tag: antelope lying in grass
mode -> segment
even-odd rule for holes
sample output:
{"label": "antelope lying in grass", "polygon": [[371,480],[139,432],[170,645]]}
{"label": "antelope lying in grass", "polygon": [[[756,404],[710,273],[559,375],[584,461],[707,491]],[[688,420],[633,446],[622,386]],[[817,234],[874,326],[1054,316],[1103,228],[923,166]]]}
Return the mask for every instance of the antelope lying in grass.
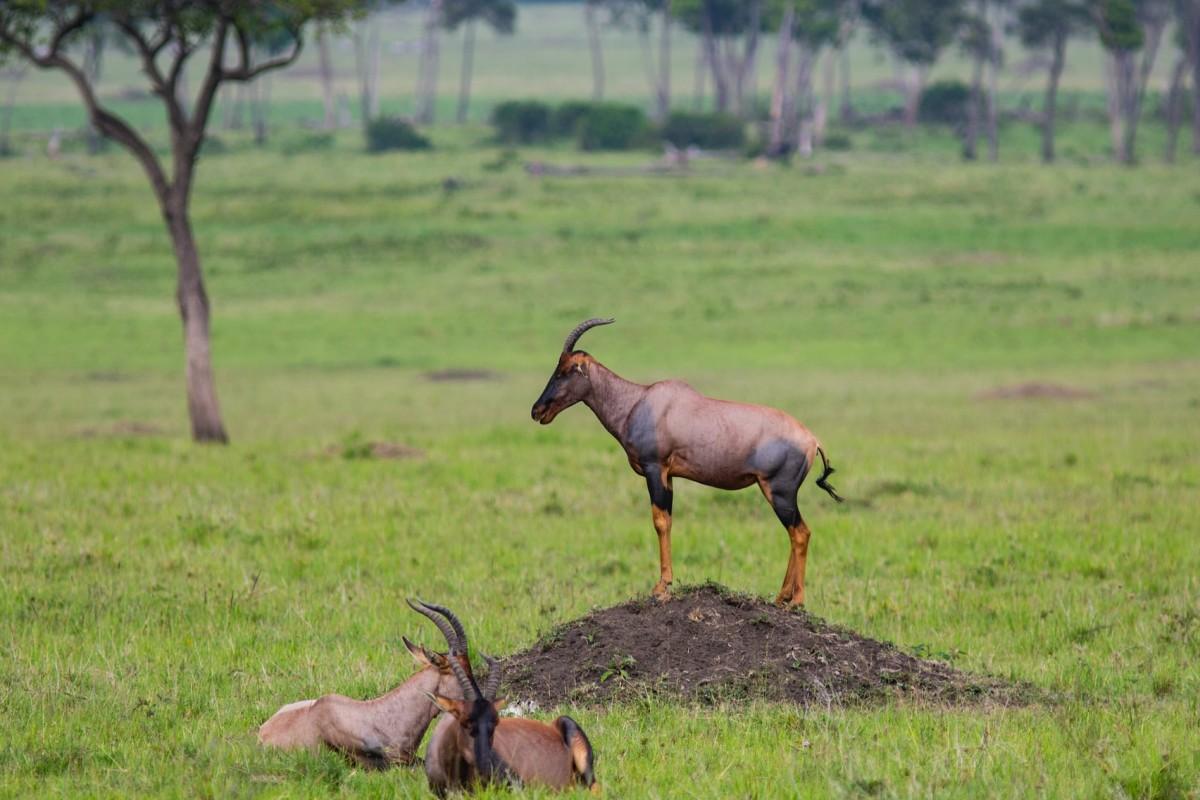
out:
{"label": "antelope lying in grass", "polygon": [[467,638],[460,622],[448,609],[435,605],[409,601],[410,606],[433,621],[452,646],[447,654],[433,652],[404,638],[404,644],[422,668],[402,684],[378,698],[362,701],[334,694],[284,705],[259,728],[258,737],[261,744],[288,749],[329,747],[345,754],[364,768],[381,769],[397,764],[415,763],[415,752],[437,710],[427,699],[431,692],[454,700],[463,697],[455,670],[469,670]]}
{"label": "antelope lying in grass", "polygon": [[[425,767],[430,787],[438,796],[478,784],[507,783],[511,785],[538,784],[557,789],[565,789],[577,784],[599,792],[594,777],[594,757],[589,740],[577,723],[569,717],[561,716],[551,724],[529,719],[500,718],[497,713],[504,703],[496,698],[501,679],[501,666],[492,658],[484,656],[489,668],[486,686],[481,690],[469,668],[454,660],[449,663],[457,679],[459,692],[454,695],[430,693],[429,699],[446,714],[435,727],[426,751]],[[448,639],[453,650],[456,643]]]}
{"label": "antelope lying in grass", "polygon": [[664,381],[645,386],[622,379],[586,352],[573,349],[580,336],[591,327],[613,323],[613,319],[590,319],[575,327],[568,336],[552,376],[530,412],[533,419],[544,425],[551,423],[562,410],[582,401],[624,448],[633,470],[646,479],[652,506],[652,520],[659,538],[660,577],[653,594],[665,600],[673,579],[671,548],[672,478],[677,477],[733,491],[757,484],[789,535],[791,546],[786,573],[776,603],[792,606],[802,605],[808,546],[811,532],[797,509],[797,492],[819,454],[824,470],[815,483],[840,503],[842,499],[826,481],[833,472],[816,437],[803,425],[782,411],[767,407],[706,398],[681,381]]}

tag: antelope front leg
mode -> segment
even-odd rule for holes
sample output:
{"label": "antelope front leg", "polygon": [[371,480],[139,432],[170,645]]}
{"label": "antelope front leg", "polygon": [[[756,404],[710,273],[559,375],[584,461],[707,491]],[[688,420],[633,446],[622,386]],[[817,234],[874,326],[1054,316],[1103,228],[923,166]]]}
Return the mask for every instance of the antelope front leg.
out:
{"label": "antelope front leg", "polygon": [[669,597],[673,576],[671,553],[672,504],[673,494],[670,476],[657,464],[643,466],[652,505],[652,518],[659,542],[660,564],[660,578],[653,591],[653,595],[660,600],[665,600]]}

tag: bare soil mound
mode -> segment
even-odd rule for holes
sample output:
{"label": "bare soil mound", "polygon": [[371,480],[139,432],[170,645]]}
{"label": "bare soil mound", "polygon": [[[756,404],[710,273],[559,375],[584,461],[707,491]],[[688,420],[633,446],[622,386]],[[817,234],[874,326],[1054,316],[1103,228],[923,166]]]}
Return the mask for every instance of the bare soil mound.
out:
{"label": "bare soil mound", "polygon": [[902,697],[954,705],[1000,704],[1016,705],[1028,702],[1029,690],[990,678],[966,674],[940,662],[918,658],[892,646],[831,625],[807,613],[782,609],[757,598],[736,594],[718,585],[707,584],[682,590],[665,604],[646,598],[597,611],[560,627],[531,648],[505,659],[506,696],[512,701],[532,702],[544,708],[560,705],[599,705],[657,694],[704,703],[760,699],[820,705],[840,705],[882,701]]}

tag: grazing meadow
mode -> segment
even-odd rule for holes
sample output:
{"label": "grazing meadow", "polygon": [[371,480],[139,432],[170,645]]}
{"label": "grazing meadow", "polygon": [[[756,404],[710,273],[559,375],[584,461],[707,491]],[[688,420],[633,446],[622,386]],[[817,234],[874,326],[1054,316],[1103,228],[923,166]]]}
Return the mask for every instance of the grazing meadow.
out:
{"label": "grazing meadow", "polygon": [[[684,378],[706,394],[772,404],[795,414],[823,439],[848,502],[840,507],[809,483],[800,504],[812,528],[807,610],[831,621],[966,670],[1031,684],[1036,700],[1023,708],[947,708],[910,703],[844,708],[737,703],[688,708],[653,697],[601,710],[574,710],[598,752],[598,776],[608,797],[1190,797],[1200,785],[1197,715],[1200,699],[1200,548],[1196,547],[1200,464],[1200,174],[1188,168],[1016,164],[955,166],[932,154],[827,153],[807,165],[699,162],[687,176],[530,177],[520,159],[580,159],[559,151],[511,153],[479,144],[482,130],[439,133],[433,154],[367,156],[351,133],[324,152],[287,154],[238,146],[203,159],[193,213],[213,299],[216,372],[232,446],[188,443],[171,253],[141,173],[124,154],[4,161],[0,172],[0,793],[8,796],[426,796],[421,771],[359,772],[336,755],[263,752],[253,730],[283,703],[332,691],[365,698],[389,689],[413,669],[400,635],[437,645],[436,630],[402,603],[413,594],[459,610],[479,652],[510,653],[585,612],[649,592],[658,560],[644,486],[615,444],[582,406],[543,429],[528,418],[568,328],[589,315],[615,315],[618,324],[588,333],[581,346],[630,379]],[[676,487],[675,576],[774,597],[786,563],[786,538],[757,492],[725,493],[681,482]],[[594,167],[637,165],[646,155],[588,156]]]}

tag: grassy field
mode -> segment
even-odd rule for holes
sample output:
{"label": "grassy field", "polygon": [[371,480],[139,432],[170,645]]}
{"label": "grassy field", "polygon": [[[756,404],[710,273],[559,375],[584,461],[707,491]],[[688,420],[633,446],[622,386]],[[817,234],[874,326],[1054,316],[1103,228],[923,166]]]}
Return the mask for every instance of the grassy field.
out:
{"label": "grassy field", "polygon": [[[1200,473],[1200,172],[1154,166],[949,166],[933,152],[825,154],[810,168],[706,163],[691,177],[533,179],[468,133],[440,134],[434,154],[368,157],[350,133],[332,151],[291,156],[239,147],[202,163],[194,216],[215,305],[214,350],[232,447],[195,447],[186,440],[179,327],[172,302],[173,262],[143,176],[124,154],[0,164],[0,794],[8,796],[426,796],[420,772],[360,773],[335,756],[262,752],[252,731],[282,703],[331,691],[366,697],[391,687],[412,669],[400,635],[435,644],[435,631],[401,602],[413,594],[458,608],[482,650],[509,653],[586,610],[647,592],[657,577],[657,553],[642,482],[585,408],[541,429],[527,417],[568,327],[590,315],[618,317],[583,341],[597,358],[631,378],[683,377],[710,394],[779,405],[809,424],[826,443],[842,493],[861,502],[838,506],[807,485],[800,504],[815,532],[809,565],[809,610],[832,621],[970,670],[1033,683],[1054,699],[1025,709],[681,707],[657,701],[575,714],[590,733],[608,797],[1196,797],[1199,790],[1200,548],[1196,548]],[[786,562],[786,539],[759,496],[676,485],[676,576],[774,597]],[[1077,390],[1073,398],[990,399],[989,390],[1034,381]],[[399,460],[351,458],[367,440],[419,447],[424,457]],[[430,382],[425,371],[452,367],[494,370],[496,381]],[[634,156],[591,157],[592,164],[635,164]],[[551,151],[522,155],[562,160],[581,156]]]}

